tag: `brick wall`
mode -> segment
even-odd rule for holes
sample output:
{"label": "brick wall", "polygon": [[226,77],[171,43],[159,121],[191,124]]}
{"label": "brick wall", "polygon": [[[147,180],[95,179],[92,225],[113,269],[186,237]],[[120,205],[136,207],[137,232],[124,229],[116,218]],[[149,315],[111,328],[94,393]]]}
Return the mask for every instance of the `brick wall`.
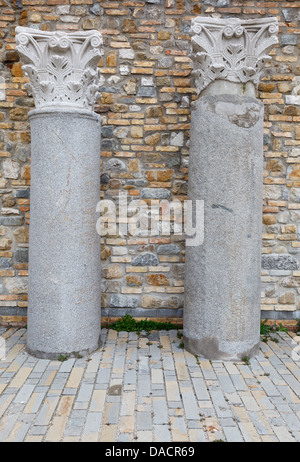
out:
{"label": "brick wall", "polygon": [[[0,229],[0,314],[3,324],[26,320],[28,256],[28,231],[30,220],[30,134],[27,114],[34,104],[24,88],[26,81],[15,48],[15,26],[19,25],[47,30],[73,31],[95,29],[100,30],[104,39],[104,54],[99,63],[102,95],[95,108],[103,116],[102,145],[101,198],[118,200],[120,191],[126,191],[130,199],[143,198],[147,203],[152,198],[158,203],[161,198],[185,200],[187,192],[190,116],[190,104],[197,96],[191,77],[191,62],[189,58],[190,22],[194,16],[203,15],[222,17],[262,18],[266,16],[278,16],[280,28],[279,44],[272,52],[272,62],[267,65],[257,95],[265,104],[264,145],[265,158],[262,251],[262,316],[292,324],[300,314],[299,224],[300,220],[300,115],[299,2],[287,1],[264,2],[260,1],[208,0],[201,2],[190,0],[148,0],[126,1],[60,0],[0,0],[1,57],[0,102],[0,190],[1,206]],[[182,318],[184,294],[184,239],[180,235],[139,237],[107,235],[102,240],[102,294],[103,320],[130,313],[137,317]]]}

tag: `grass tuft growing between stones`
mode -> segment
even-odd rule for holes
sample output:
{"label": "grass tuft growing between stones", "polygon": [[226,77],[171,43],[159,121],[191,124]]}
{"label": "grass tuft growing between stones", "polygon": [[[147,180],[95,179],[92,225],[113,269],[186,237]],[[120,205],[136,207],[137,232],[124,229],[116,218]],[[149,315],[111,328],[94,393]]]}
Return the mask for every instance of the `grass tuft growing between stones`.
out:
{"label": "grass tuft growing between stones", "polygon": [[275,343],[279,341],[278,340],[270,335],[273,333],[281,331],[286,332],[288,332],[288,330],[281,325],[283,324],[281,324],[278,326],[267,325],[268,319],[265,319],[265,320],[261,322],[260,329],[260,333],[262,337],[262,341],[266,343],[269,340],[271,340],[275,342]]}
{"label": "grass tuft growing between stones", "polygon": [[117,331],[136,332],[158,330],[168,330],[180,328],[178,326],[169,322],[159,322],[155,321],[147,320],[136,321],[133,317],[129,315],[125,315],[125,316],[114,322],[113,324],[109,325],[109,328]]}
{"label": "grass tuft growing between stones", "polygon": [[69,359],[69,355],[63,355],[61,354],[57,359],[58,361],[63,362],[68,360]]}

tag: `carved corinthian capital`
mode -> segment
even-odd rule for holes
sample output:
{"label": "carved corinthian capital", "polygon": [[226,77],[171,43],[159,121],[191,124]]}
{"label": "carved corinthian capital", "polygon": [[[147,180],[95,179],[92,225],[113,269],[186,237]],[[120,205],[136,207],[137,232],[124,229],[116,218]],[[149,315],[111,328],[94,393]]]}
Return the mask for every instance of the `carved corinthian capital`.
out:
{"label": "carved corinthian capital", "polygon": [[241,83],[251,82],[257,87],[265,61],[271,58],[267,55],[277,42],[277,35],[278,27],[276,18],[265,18],[257,20],[243,20],[236,18],[223,19],[198,17],[192,20],[192,52],[191,56],[194,64],[194,69],[193,73],[198,91],[198,94],[213,81],[218,80],[224,80]]}
{"label": "carved corinthian capital", "polygon": [[62,32],[46,32],[30,28],[16,27],[16,37],[17,49],[24,64],[22,70],[30,77],[30,83],[26,84],[26,88],[34,97],[36,108],[60,106],[89,109],[93,110],[95,101],[99,95],[99,72],[97,65],[102,54],[102,35],[97,31],[68,33]]}

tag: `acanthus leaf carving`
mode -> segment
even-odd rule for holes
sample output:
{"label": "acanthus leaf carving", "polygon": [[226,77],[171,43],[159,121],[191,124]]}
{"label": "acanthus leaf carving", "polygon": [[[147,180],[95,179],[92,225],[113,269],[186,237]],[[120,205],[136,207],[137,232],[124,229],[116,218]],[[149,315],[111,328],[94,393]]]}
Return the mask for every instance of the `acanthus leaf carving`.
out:
{"label": "acanthus leaf carving", "polygon": [[276,18],[265,18],[257,20],[243,20],[236,18],[230,18],[226,19],[198,17],[192,20],[192,39],[191,37],[192,51],[191,56],[193,60],[194,66],[193,74],[195,78],[198,94],[212,82],[216,80],[225,80],[242,83],[251,82],[257,87],[264,65],[266,61],[270,59],[268,54],[278,41],[277,37],[278,27]]}
{"label": "acanthus leaf carving", "polygon": [[30,28],[16,27],[16,37],[17,49],[24,64],[22,68],[24,72],[30,79],[30,83],[25,84],[27,91],[33,95],[36,107],[40,108],[52,106],[68,106],[93,110],[94,104],[99,94],[99,70],[97,66],[102,53],[102,36],[98,31],[78,32],[74,33],[56,32],[46,32]]}

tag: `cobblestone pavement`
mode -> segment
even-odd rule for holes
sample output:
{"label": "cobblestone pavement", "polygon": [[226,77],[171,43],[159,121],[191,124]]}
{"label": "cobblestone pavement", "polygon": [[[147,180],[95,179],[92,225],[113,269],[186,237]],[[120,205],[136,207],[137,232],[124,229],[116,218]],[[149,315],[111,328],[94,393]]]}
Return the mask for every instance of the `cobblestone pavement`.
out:
{"label": "cobblestone pavement", "polygon": [[57,361],[34,358],[25,351],[26,328],[0,328],[0,338],[5,339],[6,357],[0,361],[0,442],[33,442],[49,441],[58,442],[96,441],[109,442],[202,442],[218,440],[233,442],[245,441],[280,442],[300,441],[300,361],[293,351],[296,345],[289,334],[282,332],[273,334],[279,341],[262,342],[260,354],[253,360],[236,362],[208,361],[195,357],[181,348],[180,331],[154,331],[150,333],[128,333],[102,329],[103,343],[101,348],[89,357]]}

